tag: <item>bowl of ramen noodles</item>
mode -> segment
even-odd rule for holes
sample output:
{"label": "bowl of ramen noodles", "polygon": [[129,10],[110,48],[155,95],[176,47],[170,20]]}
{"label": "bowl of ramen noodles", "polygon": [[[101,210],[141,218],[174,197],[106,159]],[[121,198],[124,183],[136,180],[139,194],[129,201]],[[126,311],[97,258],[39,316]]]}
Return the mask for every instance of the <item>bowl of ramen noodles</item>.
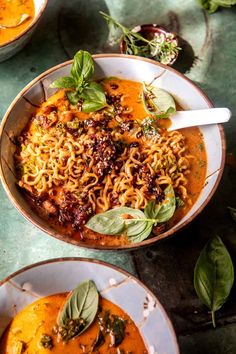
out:
{"label": "bowl of ramen noodles", "polygon": [[225,143],[223,130],[220,125],[210,125],[171,131],[171,115],[177,110],[213,107],[208,98],[195,84],[173,69],[149,59],[119,54],[104,54],[91,56],[88,52],[80,50],[73,60],[54,67],[31,82],[15,99],[6,113],[1,126],[1,142],[0,146],[1,178],[5,189],[10,199],[19,211],[32,223],[50,235],[79,246],[98,249],[129,249],[152,244],[174,234],[188,224],[203,210],[215,191],[222,175],[225,157]]}
{"label": "bowl of ramen noodles", "polygon": [[68,354],[93,353],[108,354],[127,353],[140,354],[155,354],[159,353],[172,354],[179,354],[178,343],[171,323],[163,307],[153,293],[135,277],[123,270],[100,261],[80,258],[66,258],[46,261],[21,269],[0,283],[0,348],[1,354],[15,353],[20,354],[43,353]]}
{"label": "bowl of ramen noodles", "polygon": [[0,62],[6,60],[15,54],[24,47],[31,37],[46,7],[48,0],[0,0]]}

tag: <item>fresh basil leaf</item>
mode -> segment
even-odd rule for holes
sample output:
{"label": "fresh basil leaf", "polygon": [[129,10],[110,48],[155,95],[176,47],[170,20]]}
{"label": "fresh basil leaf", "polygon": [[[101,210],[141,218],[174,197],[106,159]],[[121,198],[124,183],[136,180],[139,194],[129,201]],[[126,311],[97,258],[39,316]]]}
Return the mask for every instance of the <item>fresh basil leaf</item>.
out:
{"label": "fresh basil leaf", "polygon": [[233,220],[236,222],[236,208],[228,207],[230,214]]}
{"label": "fresh basil leaf", "polygon": [[160,210],[161,206],[160,204],[157,204],[155,200],[150,200],[152,201],[149,201],[145,207],[144,212],[145,216],[147,217],[145,218],[155,219],[158,214],[159,210]]}
{"label": "fresh basil leaf", "polygon": [[76,87],[76,84],[73,78],[71,77],[60,77],[60,78],[54,81],[50,86],[52,88],[57,88],[72,89]]}
{"label": "fresh basil leaf", "polygon": [[108,212],[98,214],[89,219],[85,226],[93,231],[101,234],[110,235],[118,235],[122,233],[125,227],[125,223],[123,219],[124,218],[117,217],[116,219],[116,215],[112,215],[113,210],[106,211]]}
{"label": "fresh basil leaf", "polygon": [[128,237],[139,232],[141,232],[145,229],[146,225],[146,221],[139,221],[125,218],[126,215],[132,217],[136,219],[140,219],[145,218],[144,213],[140,210],[127,207],[118,207],[107,211],[103,213],[98,214],[89,219],[85,226],[90,229],[101,234],[112,235],[119,235],[123,233],[127,234]]}
{"label": "fresh basil leaf", "polygon": [[197,294],[201,301],[211,310],[213,326],[215,327],[215,311],[219,310],[226,301],[230,293],[234,280],[234,270],[231,258],[227,250],[220,237],[216,236],[208,242],[202,251],[197,261],[194,271],[194,286]]}
{"label": "fresh basil leaf", "polygon": [[162,203],[157,204],[153,201],[150,201],[145,208],[144,211],[146,217],[151,219],[155,219],[157,224],[158,223],[162,223],[168,221],[173,215],[175,211],[176,207],[176,200],[174,190],[171,184],[164,190],[165,198]]}
{"label": "fresh basil leaf", "polygon": [[172,114],[176,111],[176,107],[174,99],[168,92],[164,90],[154,86],[149,86],[144,84],[143,98],[144,104],[145,107],[148,113],[154,115],[158,118],[166,118],[168,113],[168,116]]}
{"label": "fresh basil leaf", "polygon": [[66,93],[68,99],[72,105],[76,105],[78,103],[79,99],[78,93],[75,91],[70,91]]}
{"label": "fresh basil leaf", "polygon": [[164,201],[162,203],[160,210],[158,211],[157,218],[156,218],[158,223],[162,223],[168,221],[174,214],[176,207],[176,202],[174,190],[171,184],[164,190],[165,197]]}
{"label": "fresh basil leaf", "polygon": [[97,313],[98,309],[99,296],[98,291],[95,284],[91,279],[82,283],[76,288],[72,292],[69,297],[66,301],[63,307],[60,312],[58,320],[58,326],[67,326],[68,320],[72,320],[83,319],[85,324],[79,333],[75,334],[77,336],[83,333],[93,322]]}
{"label": "fresh basil leaf", "polygon": [[104,92],[102,86],[95,82],[91,82],[83,91],[81,95],[81,96],[84,100],[82,106],[82,111],[87,113],[99,110],[107,106],[106,97]]}
{"label": "fresh basil leaf", "polygon": [[80,50],[75,54],[72,65],[71,70],[71,75],[74,80],[81,85],[82,83],[90,80],[94,73],[94,63],[92,57],[90,53],[86,51]]}
{"label": "fresh basil leaf", "polygon": [[129,239],[132,243],[136,243],[141,242],[147,238],[151,233],[153,226],[154,223],[152,222],[147,222],[146,225],[145,229],[140,233],[134,234],[136,235],[131,235],[130,234]]}

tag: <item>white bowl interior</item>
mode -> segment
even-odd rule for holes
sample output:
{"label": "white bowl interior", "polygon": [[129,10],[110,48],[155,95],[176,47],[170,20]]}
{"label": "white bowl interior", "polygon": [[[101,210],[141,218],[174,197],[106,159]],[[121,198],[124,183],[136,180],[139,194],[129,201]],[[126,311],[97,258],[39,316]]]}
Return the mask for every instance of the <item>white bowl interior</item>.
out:
{"label": "white bowl interior", "polygon": [[21,272],[0,286],[0,332],[3,332],[13,317],[22,309],[26,306],[39,298],[52,294],[69,291],[76,287],[81,282],[90,279],[94,280],[101,295],[121,307],[134,321],[141,333],[148,349],[150,354],[175,354],[179,353],[175,335],[171,324],[163,308],[153,294],[134,278],[125,273],[111,267],[109,265],[87,260],[72,260],[68,259],[63,261],[56,261],[32,266],[32,267]]}
{"label": "white bowl interior", "polygon": [[[34,111],[36,106],[52,94],[54,90],[49,88],[50,83],[60,76],[68,76],[70,69],[70,64],[67,64],[47,73],[26,88],[17,98],[13,104],[6,120],[2,125],[1,154],[3,182],[4,186],[10,194],[10,197],[15,205],[21,205],[25,212],[29,214],[41,226],[45,226],[45,222],[33,213],[16,186],[16,179],[14,175],[14,164],[13,155],[15,148],[11,138],[20,134],[26,123]],[[106,55],[95,57],[95,79],[112,76],[138,81],[151,82],[155,77],[156,79],[153,84],[166,90],[172,94],[184,109],[202,109],[210,107],[209,101],[201,91],[188,80],[176,72],[168,68],[164,68],[152,62],[127,56]],[[224,159],[224,152],[222,149],[223,144],[219,125],[201,126],[200,128],[205,142],[208,163],[207,168],[207,176],[205,185],[197,201],[186,215],[173,229],[173,231],[178,227],[182,225],[197,212],[209,197],[214,188],[222,168],[222,163]]]}
{"label": "white bowl interior", "polygon": [[44,6],[46,2],[46,0],[34,0],[35,12],[35,16],[36,18],[39,14],[41,10]]}

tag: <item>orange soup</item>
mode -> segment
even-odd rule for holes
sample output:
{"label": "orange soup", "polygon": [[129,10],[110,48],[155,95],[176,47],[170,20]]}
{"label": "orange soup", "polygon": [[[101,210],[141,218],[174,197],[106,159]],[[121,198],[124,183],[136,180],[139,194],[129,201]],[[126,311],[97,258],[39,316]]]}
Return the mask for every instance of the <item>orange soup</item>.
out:
{"label": "orange soup", "polygon": [[[23,32],[30,24],[33,20],[34,16],[34,0],[0,0],[0,45],[2,45],[13,39]],[[17,25],[22,17],[22,15],[29,15],[20,25]],[[3,28],[4,25],[7,28]]]}
{"label": "orange soup", "polygon": [[[50,295],[31,304],[17,314],[3,335],[0,345],[0,350],[1,354],[33,354],[37,353],[68,354],[96,353],[105,354],[115,354],[119,353],[124,354],[130,353],[137,354],[146,354],[148,353],[138,329],[130,317],[120,308],[111,302],[103,298],[100,298],[99,307],[99,311],[95,320],[91,326],[82,334],[67,341],[62,341],[58,336],[56,326],[58,314],[59,310],[65,301],[67,293]],[[106,321],[114,324],[119,325],[119,333],[105,331]]]}
{"label": "orange soup", "polygon": [[[196,127],[170,132],[166,129],[170,123],[170,119],[154,119],[144,104],[142,96],[143,83],[115,78],[108,78],[100,82],[106,94],[107,107],[95,112],[86,113],[81,110],[81,104],[73,105],[68,100],[66,90],[60,90],[38,108],[26,128],[18,138],[19,146],[15,156],[18,170],[19,185],[31,201],[34,209],[61,233],[85,243],[116,246],[140,241],[140,237],[130,239],[126,229],[111,235],[104,221],[105,232],[94,231],[88,222],[95,215],[124,206],[124,218],[136,218],[128,213],[131,208],[141,212],[136,217],[143,217],[146,206],[155,202],[160,210],[161,218],[155,224],[149,237],[163,233],[180,220],[190,209],[197,199],[204,185],[207,164],[205,147],[201,131]],[[169,220],[163,219],[163,209],[169,216]],[[140,230],[141,238],[144,234]]]}

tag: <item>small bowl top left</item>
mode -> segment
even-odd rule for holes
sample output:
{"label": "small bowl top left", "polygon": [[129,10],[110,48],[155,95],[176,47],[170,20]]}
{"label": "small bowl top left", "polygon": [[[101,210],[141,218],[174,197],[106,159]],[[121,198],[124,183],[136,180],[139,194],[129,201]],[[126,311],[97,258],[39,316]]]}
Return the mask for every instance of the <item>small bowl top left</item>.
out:
{"label": "small bowl top left", "polygon": [[31,21],[27,27],[21,32],[20,33],[9,40],[0,45],[0,62],[7,60],[19,51],[27,44],[31,37],[38,24],[38,23],[44,12],[46,8],[48,1],[49,0],[34,0],[34,9],[35,11],[33,21]]}

